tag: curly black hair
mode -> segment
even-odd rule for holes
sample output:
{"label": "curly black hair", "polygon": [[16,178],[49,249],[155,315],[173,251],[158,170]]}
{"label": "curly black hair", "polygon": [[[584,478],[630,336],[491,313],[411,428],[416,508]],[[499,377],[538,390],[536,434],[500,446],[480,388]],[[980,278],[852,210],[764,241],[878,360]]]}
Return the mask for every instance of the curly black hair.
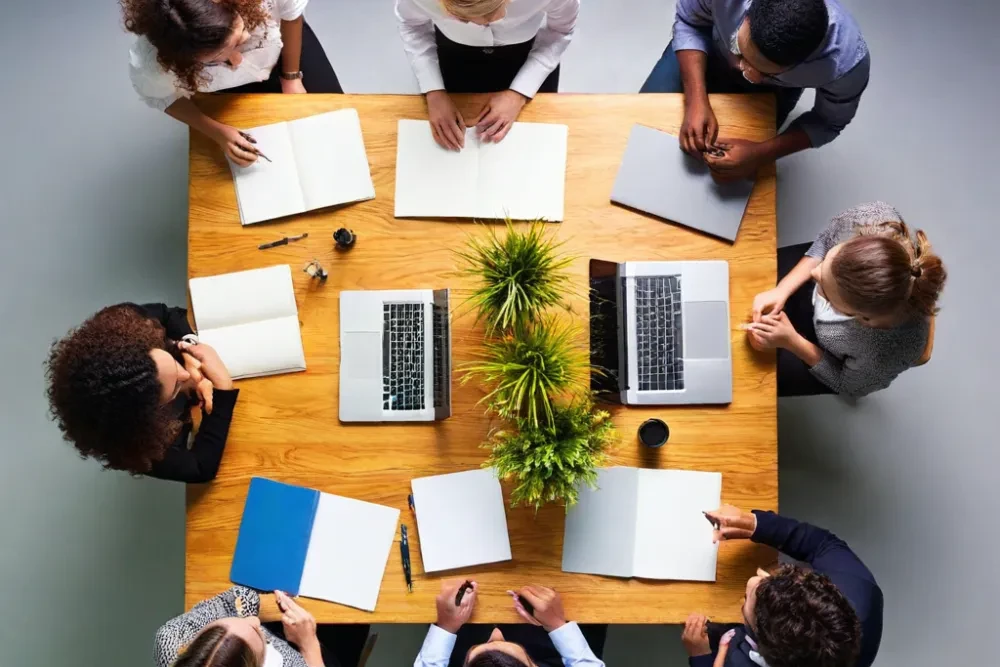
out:
{"label": "curly black hair", "polygon": [[828,27],[828,11],[824,0],[754,0],[748,11],[750,38],[762,55],[774,64],[783,67],[790,67],[801,63],[820,46],[826,35]]}
{"label": "curly black hair", "polygon": [[140,474],[150,471],[153,462],[160,460],[183,428],[183,422],[161,407],[161,388],[156,365],[149,353],[154,349],[164,349],[176,357],[172,342],[167,340],[165,330],[156,320],[148,319],[135,304],[119,304],[104,308],[52,345],[46,365],[47,391],[51,414],[67,441],[71,442],[82,456],[97,458],[105,467]]}
{"label": "curly black hair", "polygon": [[506,653],[499,651],[489,651],[488,650],[480,653],[466,664],[466,667],[529,667],[524,662]]}
{"label": "curly black hair", "polygon": [[770,667],[853,667],[859,655],[861,642],[861,627],[859,618],[850,603],[826,575],[791,565],[782,565],[771,576],[763,579],[757,587],[754,614],[759,651]]}

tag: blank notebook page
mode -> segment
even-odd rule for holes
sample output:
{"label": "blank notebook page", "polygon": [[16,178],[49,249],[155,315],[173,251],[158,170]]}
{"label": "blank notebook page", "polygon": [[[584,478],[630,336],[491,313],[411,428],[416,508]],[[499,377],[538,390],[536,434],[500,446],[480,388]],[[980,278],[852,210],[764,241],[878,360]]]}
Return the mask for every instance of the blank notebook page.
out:
{"label": "blank notebook page", "polygon": [[415,505],[421,554],[425,572],[432,572],[510,560],[511,555],[504,502],[500,485],[492,468],[416,479],[411,482]]}
{"label": "blank notebook page", "polygon": [[343,109],[297,120],[288,124],[306,209],[310,210],[324,207],[375,198],[375,193],[371,177],[358,114],[355,109]]}
{"label": "blank notebook page", "polygon": [[199,340],[215,348],[229,371],[234,378],[246,378],[306,369],[299,322],[295,315],[216,329],[199,330]]}
{"label": "blank notebook page", "polygon": [[598,490],[581,484],[579,502],[568,510],[565,522],[562,571],[622,577],[633,577],[636,507],[639,469],[626,467],[598,469]]}
{"label": "blank notebook page", "polygon": [[564,216],[565,180],[568,128],[564,125],[517,122],[513,124],[509,132],[500,143],[480,143],[477,216],[485,218],[510,218],[520,220],[530,220],[540,218],[551,221],[562,221]]}
{"label": "blank notebook page", "polygon": [[259,158],[249,167],[241,167],[231,162],[241,220],[244,225],[255,223],[306,211],[306,207],[299,179],[295,156],[287,122],[251,128],[248,132],[256,141],[255,146],[272,161]]}
{"label": "blank notebook page", "polygon": [[700,581],[715,581],[718,545],[712,542],[713,528],[702,512],[717,509],[721,503],[722,474],[696,471],[642,469],[639,473],[639,488],[634,571],[633,576],[646,578]]}
{"label": "blank notebook page", "polygon": [[475,212],[479,165],[474,129],[467,130],[465,148],[458,152],[446,150],[435,143],[429,122],[403,119],[398,122],[395,217],[472,217]]}
{"label": "blank notebook page", "polygon": [[190,284],[191,299],[199,329],[211,329],[255,322],[262,320],[297,315],[290,265],[283,264],[265,268],[191,279]]}

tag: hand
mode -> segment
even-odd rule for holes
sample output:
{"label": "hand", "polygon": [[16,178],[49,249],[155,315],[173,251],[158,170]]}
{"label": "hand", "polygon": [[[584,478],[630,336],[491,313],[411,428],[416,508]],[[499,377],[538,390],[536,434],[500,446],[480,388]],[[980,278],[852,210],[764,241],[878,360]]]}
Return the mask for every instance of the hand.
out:
{"label": "hand", "polygon": [[305,94],[307,91],[301,78],[289,80],[279,77],[282,93],[287,94]]}
{"label": "hand", "polygon": [[731,629],[724,634],[720,639],[719,646],[719,650],[713,663],[713,667],[723,667],[725,664],[729,645],[735,634],[735,630]]}
{"label": "hand", "polygon": [[745,512],[732,505],[723,505],[720,509],[705,513],[706,518],[718,527],[713,533],[713,542],[741,539],[750,539],[755,531],[757,523],[756,516],[750,512]]}
{"label": "hand", "polygon": [[253,142],[242,135],[238,129],[227,125],[222,125],[216,129],[213,138],[228,158],[241,167],[247,167],[253,164],[258,157],[254,151]]}
{"label": "hand", "polygon": [[[540,626],[547,632],[551,632],[566,624],[565,614],[561,598],[557,592],[549,588],[535,585],[523,587],[519,592],[507,591],[514,598],[514,607],[517,613],[525,620],[533,625]],[[522,598],[532,605],[535,614],[529,614],[521,602]]]}
{"label": "hand", "polygon": [[498,143],[506,136],[521,111],[529,99],[518,92],[508,89],[491,95],[474,123],[477,129],[477,133],[482,141]]}
{"label": "hand", "polygon": [[720,139],[713,146],[725,153],[721,158],[705,153],[704,158],[717,182],[726,182],[736,180],[754,178],[759,167],[763,162],[765,158],[758,143],[741,139]]}
{"label": "hand", "polygon": [[761,318],[764,314],[776,315],[782,311],[787,299],[785,293],[777,288],[774,288],[758,294],[754,297],[751,314],[753,322],[760,322]]}
{"label": "hand", "polygon": [[683,151],[696,158],[703,159],[703,152],[715,144],[719,130],[718,123],[707,96],[703,96],[686,103],[684,118],[680,131],[680,144]]}
{"label": "hand", "polygon": [[681,637],[682,642],[690,658],[703,655],[707,655],[711,653],[709,638],[707,632],[707,625],[708,621],[707,617],[701,614],[691,613],[687,619]]}
{"label": "hand", "polygon": [[193,382],[200,402],[206,414],[211,414],[213,403],[213,386],[210,380],[206,379],[201,370],[201,362],[191,355],[186,353],[182,353],[185,368],[191,376]]}
{"label": "hand", "polygon": [[466,128],[464,119],[447,92],[443,90],[429,91],[426,95],[428,110],[428,115],[434,139],[442,148],[458,151],[464,147],[465,133]]}
{"label": "hand", "polygon": [[771,349],[780,348],[789,349],[798,335],[790,320],[785,312],[763,315],[760,321],[748,325],[748,331],[755,336],[751,338],[764,349]]}
{"label": "hand", "polygon": [[442,629],[456,635],[463,625],[468,622],[471,617],[477,599],[478,585],[473,580],[471,589],[467,590],[463,597],[460,605],[455,606],[455,599],[458,591],[465,582],[462,578],[457,580],[443,581],[441,591],[436,599],[437,617],[435,624]]}
{"label": "hand", "polygon": [[275,591],[275,598],[282,615],[281,620],[286,640],[300,648],[303,653],[317,649],[319,644],[316,632],[316,622],[313,615],[300,606],[293,598],[281,591]]}
{"label": "hand", "polygon": [[233,386],[231,376],[214,348],[204,343],[194,344],[179,342],[178,347],[182,352],[191,356],[199,362],[200,366],[199,371],[215,388],[222,390],[231,390]]}

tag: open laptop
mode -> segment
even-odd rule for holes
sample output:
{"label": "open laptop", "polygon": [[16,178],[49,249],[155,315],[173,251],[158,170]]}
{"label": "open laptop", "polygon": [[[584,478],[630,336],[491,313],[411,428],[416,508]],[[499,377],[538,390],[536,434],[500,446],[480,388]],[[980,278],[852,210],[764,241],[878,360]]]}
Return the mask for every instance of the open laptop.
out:
{"label": "open laptop", "polygon": [[340,295],[340,343],[341,347],[339,419],[344,422],[432,421],[451,416],[451,340],[449,316],[449,290],[342,291]]}
{"label": "open laptop", "polygon": [[591,374],[591,387],[607,400],[635,405],[728,404],[732,399],[732,370],[729,315],[729,283],[728,264],[724,261],[654,261],[617,263],[593,259],[590,263],[591,363],[598,369]]}

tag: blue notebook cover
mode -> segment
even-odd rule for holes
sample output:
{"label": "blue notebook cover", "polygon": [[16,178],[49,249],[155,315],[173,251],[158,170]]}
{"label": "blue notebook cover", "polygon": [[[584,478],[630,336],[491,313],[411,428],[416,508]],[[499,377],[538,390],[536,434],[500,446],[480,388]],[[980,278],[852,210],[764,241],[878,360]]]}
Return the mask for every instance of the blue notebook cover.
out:
{"label": "blue notebook cover", "polygon": [[265,591],[282,590],[294,596],[298,593],[313,524],[320,496],[318,491],[255,477],[250,484],[230,573],[230,579],[234,583]]}

